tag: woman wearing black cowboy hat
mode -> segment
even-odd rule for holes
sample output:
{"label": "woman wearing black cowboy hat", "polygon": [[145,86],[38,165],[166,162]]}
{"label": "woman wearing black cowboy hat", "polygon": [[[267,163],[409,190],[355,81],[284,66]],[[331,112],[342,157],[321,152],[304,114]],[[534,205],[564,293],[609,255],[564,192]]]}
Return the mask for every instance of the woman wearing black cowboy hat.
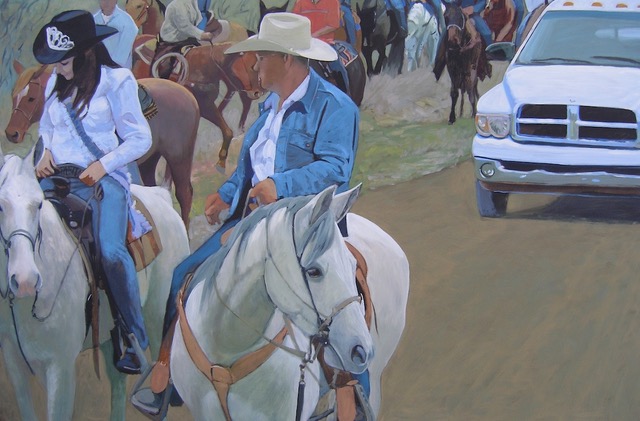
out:
{"label": "woman wearing black cowboy hat", "polygon": [[[118,31],[107,26],[96,25],[90,12],[72,9],[58,14],[38,32],[33,47],[34,56],[42,64],[53,64],[54,70],[45,90],[46,100],[39,130],[45,151],[36,166],[36,173],[44,191],[53,189],[52,177],[60,166],[69,164],[82,168],[77,178],[71,178],[71,192],[89,202],[93,210],[93,233],[99,244],[107,284],[120,317],[120,327],[127,334],[132,333],[143,350],[149,346],[141,309],[140,296],[135,265],[125,245],[128,224],[130,220],[138,237],[150,229],[149,225],[132,207],[129,190],[130,176],[125,167],[144,155],[151,146],[151,133],[137,99],[137,84],[130,70],[119,67],[112,59],[101,41]],[[139,360],[131,346],[116,365],[120,371],[131,374],[140,372]],[[96,195],[98,185],[104,194]],[[116,130],[123,141],[119,142]]]}

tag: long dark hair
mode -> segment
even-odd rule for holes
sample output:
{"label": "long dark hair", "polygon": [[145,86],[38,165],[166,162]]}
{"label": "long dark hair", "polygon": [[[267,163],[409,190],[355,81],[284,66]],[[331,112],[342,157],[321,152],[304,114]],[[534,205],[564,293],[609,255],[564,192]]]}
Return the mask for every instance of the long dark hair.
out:
{"label": "long dark hair", "polygon": [[62,101],[69,98],[76,92],[76,95],[73,101],[73,107],[76,111],[78,116],[81,116],[87,108],[100,82],[101,72],[101,67],[106,66],[112,68],[118,68],[120,67],[111,57],[103,42],[100,42],[93,47],[75,56],[73,64],[73,71],[74,75],[71,80],[66,80],[64,77],[58,76],[52,94],[57,94],[59,100]]}

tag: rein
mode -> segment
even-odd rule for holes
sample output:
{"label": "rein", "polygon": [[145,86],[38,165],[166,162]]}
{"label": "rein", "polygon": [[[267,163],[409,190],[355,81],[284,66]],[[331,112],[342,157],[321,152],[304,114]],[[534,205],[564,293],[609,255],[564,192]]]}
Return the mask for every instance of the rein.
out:
{"label": "rein", "polygon": [[140,12],[137,17],[134,18],[135,23],[136,21],[136,26],[140,27],[140,26],[144,24],[144,22],[141,22],[142,18],[148,15],[149,8],[153,5],[153,0],[149,2],[145,0],[144,1],[145,5]]}
{"label": "rein", "polygon": [[[314,362],[322,348],[330,345],[329,338],[329,328],[336,315],[353,302],[361,302],[362,296],[349,297],[335,307],[330,315],[323,320],[318,310],[304,269],[300,264],[300,255],[296,255],[298,263],[303,273],[303,279],[312,302],[310,306],[296,294],[301,301],[314,310],[319,325],[317,333],[310,337],[308,351],[301,351],[293,338],[296,349],[283,345],[284,340],[288,332],[292,330],[290,326],[291,320],[284,314],[285,325],[273,339],[266,337],[263,332],[254,327],[240,315],[231,308],[222,296],[217,282],[214,282],[214,289],[219,300],[231,313],[248,327],[267,341],[266,345],[238,359],[229,367],[225,367],[210,361],[200,346],[188,322],[184,308],[183,296],[188,283],[179,292],[177,306],[180,326],[183,334],[183,341],[190,357],[201,373],[211,382],[217,394],[227,421],[232,419],[229,411],[227,399],[231,385],[252,373],[271,357],[273,352],[278,348],[301,359],[296,412],[296,421],[299,421],[304,403],[305,375],[305,370],[308,364]],[[250,202],[249,195],[247,195],[242,215],[243,219]],[[287,281],[276,264],[273,265],[292,291],[295,291]],[[268,258],[274,260],[268,251]],[[268,228],[266,233],[268,245]]]}
{"label": "rein", "polygon": [[[40,322],[44,322],[52,315],[55,304],[65,282],[74,255],[80,251],[80,245],[78,240],[72,235],[67,226],[63,223],[70,235],[75,240],[76,246],[71,256],[68,261],[55,294],[52,305],[47,315],[42,317],[37,314],[36,309],[38,298],[38,292],[36,292],[34,300],[32,304],[31,313],[33,318]],[[6,255],[8,258],[11,245],[12,238],[19,236],[27,238],[31,244],[32,252],[35,253],[36,249],[36,243],[42,238],[42,231],[39,224],[35,239],[26,229],[17,229],[11,232],[6,239],[0,228],[0,239]],[[15,296],[10,290],[9,284],[7,284],[7,289],[4,293],[0,288],[0,296],[4,299],[9,298],[9,304],[11,311],[14,330],[20,352],[32,375],[36,375],[24,352],[18,331],[14,307],[14,302]],[[81,254],[87,273],[91,273],[90,266],[85,257]],[[94,346],[94,364],[97,364],[96,354],[97,348]]]}

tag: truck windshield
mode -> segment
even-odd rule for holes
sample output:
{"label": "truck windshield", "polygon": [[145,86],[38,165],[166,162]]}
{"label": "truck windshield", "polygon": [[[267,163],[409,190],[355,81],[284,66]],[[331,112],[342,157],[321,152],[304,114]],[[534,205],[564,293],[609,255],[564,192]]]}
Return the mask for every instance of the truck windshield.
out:
{"label": "truck windshield", "polygon": [[580,11],[571,12],[565,11],[550,11],[543,17],[527,42],[522,48],[515,63],[523,65],[546,65],[550,64],[569,65],[599,65],[640,68],[640,13],[628,12]]}

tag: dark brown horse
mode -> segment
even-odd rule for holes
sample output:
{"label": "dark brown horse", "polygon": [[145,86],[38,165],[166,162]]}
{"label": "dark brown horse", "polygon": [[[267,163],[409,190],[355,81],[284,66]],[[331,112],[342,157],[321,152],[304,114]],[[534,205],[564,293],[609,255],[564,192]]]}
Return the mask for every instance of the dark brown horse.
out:
{"label": "dark brown horse", "polygon": [[[385,4],[385,0],[363,0],[361,8],[358,3],[358,15],[361,21],[362,41],[362,45],[361,50],[366,62],[367,68],[367,74],[370,76],[381,73],[384,69],[387,74],[396,75],[401,73],[404,61],[405,37],[400,36],[395,20],[390,18]],[[405,7],[404,15],[408,15],[408,7]],[[374,65],[374,52],[378,54]],[[387,57],[387,46],[389,46],[389,53]]]}
{"label": "dark brown horse", "polygon": [[471,25],[458,5],[451,3],[445,3],[444,17],[446,26],[446,32],[440,46],[434,67],[434,73],[438,81],[446,64],[451,83],[451,108],[448,123],[453,124],[456,120],[455,106],[460,96],[460,115],[463,114],[464,95],[467,94],[472,107],[472,116],[476,115],[476,105],[479,97],[478,88],[478,81],[491,76],[491,66],[486,57],[482,40],[477,31],[470,31],[467,25]]}
{"label": "dark brown horse", "polygon": [[[160,157],[164,158],[166,162],[165,182],[167,183],[172,179],[175,186],[175,195],[180,206],[181,216],[188,230],[189,224],[189,215],[192,203],[193,189],[191,183],[191,173],[194,150],[200,117],[199,107],[193,95],[185,88],[173,82],[159,79],[142,79],[137,82],[145,87],[154,100],[157,107],[157,115],[149,120],[152,136],[152,147],[138,162],[144,185],[156,185],[155,170]],[[7,139],[13,143],[22,143],[27,131],[32,124],[40,120],[43,111],[45,86],[52,70],[50,66],[39,66],[25,69],[18,61],[14,61],[14,69],[19,75],[13,90],[13,110],[5,131]]]}
{"label": "dark brown horse", "polygon": [[[220,108],[224,108],[233,93],[241,92],[240,98],[243,104],[241,123],[246,119],[251,101],[260,98],[265,91],[259,86],[257,73],[254,67],[256,60],[255,54],[251,53],[224,55],[224,51],[234,43],[221,43],[194,47],[188,50],[184,55],[177,53],[173,55],[183,73],[181,76],[183,85],[192,92],[200,106],[201,116],[220,128],[223,139],[217,164],[218,169],[224,171],[230,143],[233,137],[233,131],[226,122]],[[220,85],[221,81],[228,87],[226,94],[218,106],[216,102],[220,94]],[[160,65],[167,55],[159,58],[158,62]]]}

